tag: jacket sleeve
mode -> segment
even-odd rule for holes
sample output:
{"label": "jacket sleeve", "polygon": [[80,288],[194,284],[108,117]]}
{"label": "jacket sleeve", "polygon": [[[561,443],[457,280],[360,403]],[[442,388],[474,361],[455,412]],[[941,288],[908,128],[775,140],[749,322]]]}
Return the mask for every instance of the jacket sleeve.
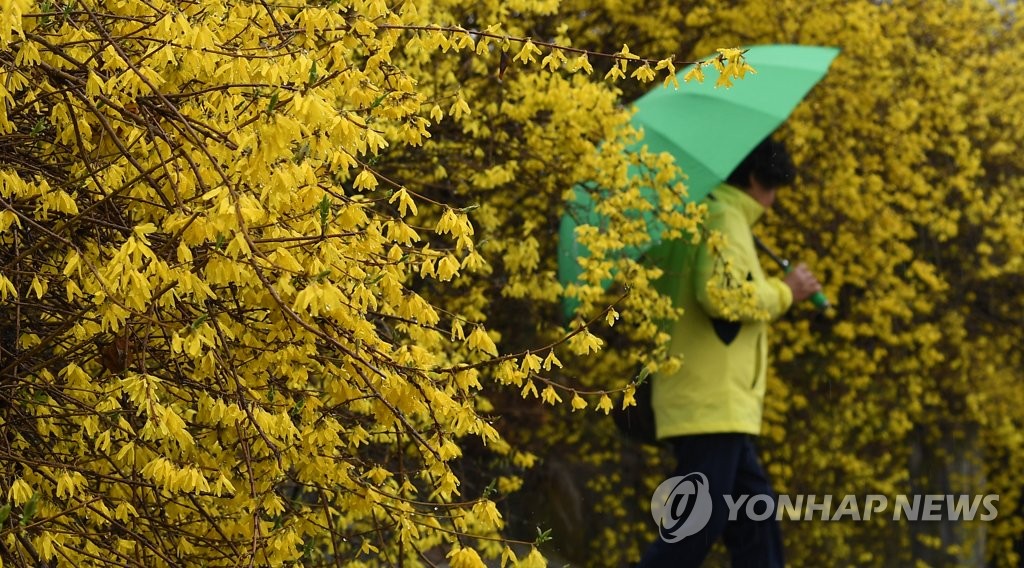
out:
{"label": "jacket sleeve", "polygon": [[711,318],[744,322],[757,321],[751,314],[736,315],[736,307],[724,305],[720,297],[709,292],[709,286],[716,272],[724,270],[723,261],[728,258],[731,270],[729,281],[738,284],[748,282],[753,286],[756,308],[771,320],[778,318],[788,310],[793,301],[791,289],[780,279],[765,277],[758,258],[750,229],[742,215],[728,210],[712,208],[707,219],[707,227],[722,233],[727,240],[720,259],[710,251],[706,243],[702,243],[697,253],[694,287],[698,303]]}

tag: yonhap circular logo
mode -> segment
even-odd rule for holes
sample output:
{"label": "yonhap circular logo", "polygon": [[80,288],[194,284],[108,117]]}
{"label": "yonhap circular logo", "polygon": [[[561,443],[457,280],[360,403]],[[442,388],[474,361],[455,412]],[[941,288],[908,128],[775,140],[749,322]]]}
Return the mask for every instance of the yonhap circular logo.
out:
{"label": "yonhap circular logo", "polygon": [[698,471],[682,476],[677,476],[667,479],[659,485],[652,496],[651,505],[652,516],[659,527],[660,537],[667,543],[679,542],[684,538],[698,532],[705,527],[710,518],[712,510],[712,501],[706,476]]}

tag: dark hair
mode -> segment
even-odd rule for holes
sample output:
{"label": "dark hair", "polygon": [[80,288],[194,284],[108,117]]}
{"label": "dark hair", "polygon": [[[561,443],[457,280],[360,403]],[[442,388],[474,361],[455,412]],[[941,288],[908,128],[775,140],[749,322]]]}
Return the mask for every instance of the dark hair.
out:
{"label": "dark hair", "polygon": [[796,175],[796,168],[790,156],[783,143],[773,140],[769,137],[759,143],[733,171],[726,180],[730,185],[746,189],[750,187],[749,178],[752,173],[760,183],[769,189],[775,189],[792,183]]}

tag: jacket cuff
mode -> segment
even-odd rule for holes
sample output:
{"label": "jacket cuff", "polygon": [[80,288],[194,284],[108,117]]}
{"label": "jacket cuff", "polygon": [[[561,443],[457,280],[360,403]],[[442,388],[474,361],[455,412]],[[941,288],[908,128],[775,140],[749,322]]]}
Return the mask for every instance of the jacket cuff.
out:
{"label": "jacket cuff", "polygon": [[778,291],[779,297],[779,312],[776,317],[780,316],[787,311],[793,305],[793,298],[792,291],[788,285],[780,279],[776,278],[770,278],[769,283]]}

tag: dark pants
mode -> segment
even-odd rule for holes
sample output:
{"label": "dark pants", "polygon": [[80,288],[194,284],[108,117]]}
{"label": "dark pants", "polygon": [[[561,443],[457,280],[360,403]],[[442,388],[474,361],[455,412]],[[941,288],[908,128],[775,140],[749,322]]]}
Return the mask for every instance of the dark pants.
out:
{"label": "dark pants", "polygon": [[[734,504],[744,495],[748,495],[748,501],[758,495],[768,495],[777,504],[777,500],[757,456],[753,436],[745,434],[725,433],[682,436],[670,440],[678,464],[673,476],[683,476],[696,472],[703,473],[707,479],[712,501],[711,516],[703,529],[674,543],[668,543],[660,538],[648,548],[639,566],[643,568],[679,568],[700,566],[714,543],[720,536],[729,550],[733,568],[774,568],[784,566],[781,533],[775,513],[762,521],[755,521],[748,517],[746,500],[739,509],[735,520],[729,521],[730,510],[723,495],[730,495]],[[766,511],[766,504],[761,502],[754,508],[755,516]]]}

